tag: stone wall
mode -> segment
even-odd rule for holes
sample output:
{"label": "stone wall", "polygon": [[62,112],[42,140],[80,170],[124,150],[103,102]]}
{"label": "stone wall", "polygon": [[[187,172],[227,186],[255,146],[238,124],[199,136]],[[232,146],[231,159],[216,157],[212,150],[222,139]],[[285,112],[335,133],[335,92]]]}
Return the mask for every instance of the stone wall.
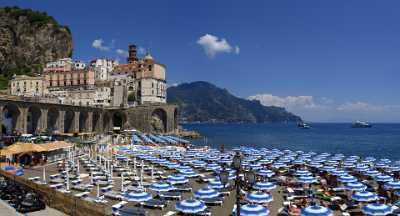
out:
{"label": "stone wall", "polygon": [[[175,105],[161,104],[156,105],[152,104],[153,105],[145,105],[139,106],[132,108],[126,109],[125,112],[128,118],[128,125],[141,131],[146,132],[170,132],[174,131],[177,127],[176,120],[177,116],[175,116],[177,113],[177,108]],[[154,131],[152,124],[153,119],[153,115],[158,112],[165,113],[165,118],[161,119],[164,127],[164,131]]]}
{"label": "stone wall", "polygon": [[62,133],[87,132],[96,132],[98,133],[110,131],[117,123],[117,117],[122,120],[122,129],[130,129],[134,128],[146,133],[153,132],[159,133],[172,132],[178,127],[177,122],[178,116],[177,106],[166,104],[151,104],[128,108],[106,108],[78,106],[59,104],[43,103],[31,101],[27,101],[13,100],[0,98],[0,125],[11,124],[13,130],[23,133],[37,133],[46,131],[48,129]]}
{"label": "stone wall", "polygon": [[29,190],[33,190],[42,196],[47,206],[54,208],[68,215],[81,216],[102,216],[111,214],[111,208],[107,207],[106,205],[102,204],[91,203],[78,198],[73,196],[69,194],[64,194],[52,189],[45,185],[39,185],[32,182],[22,177],[13,177],[8,173],[0,169],[0,175],[5,177],[16,182],[16,183]]}

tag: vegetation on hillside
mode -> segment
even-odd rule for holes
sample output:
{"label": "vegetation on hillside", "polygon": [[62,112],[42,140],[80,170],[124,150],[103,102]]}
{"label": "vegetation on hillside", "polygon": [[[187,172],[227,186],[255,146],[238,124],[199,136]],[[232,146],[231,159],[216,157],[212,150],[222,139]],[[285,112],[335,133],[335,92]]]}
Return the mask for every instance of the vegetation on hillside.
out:
{"label": "vegetation on hillside", "polygon": [[301,118],[286,111],[284,108],[271,106],[263,106],[259,101],[255,101],[239,98],[231,94],[225,89],[219,88],[209,83],[200,81],[200,82],[187,83],[174,87],[167,88],[168,102],[173,103],[179,106],[181,115],[181,121],[196,122],[248,122],[257,123],[270,122],[301,121]]}
{"label": "vegetation on hillside", "polygon": [[[31,9],[25,9],[14,6],[15,7],[4,7],[0,8],[0,59],[0,89],[6,89],[9,81],[14,74],[19,75],[33,75],[34,73],[41,72],[44,65],[48,60],[54,60],[60,57],[72,56],[72,42],[70,29],[66,26],[59,25],[55,18],[42,11],[35,11]],[[70,49],[65,49],[70,47]]]}

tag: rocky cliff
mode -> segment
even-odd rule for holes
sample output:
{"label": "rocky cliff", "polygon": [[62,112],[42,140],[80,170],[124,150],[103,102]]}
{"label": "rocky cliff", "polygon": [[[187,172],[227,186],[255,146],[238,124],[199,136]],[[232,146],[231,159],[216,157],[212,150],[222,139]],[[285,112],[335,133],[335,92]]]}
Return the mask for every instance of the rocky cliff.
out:
{"label": "rocky cliff", "polygon": [[17,7],[5,7],[0,9],[0,88],[4,87],[4,80],[8,80],[13,74],[28,74],[38,72],[46,62],[62,58],[71,56],[73,47],[71,33],[68,27],[59,25],[55,19],[44,12],[40,12],[29,9],[21,9]]}

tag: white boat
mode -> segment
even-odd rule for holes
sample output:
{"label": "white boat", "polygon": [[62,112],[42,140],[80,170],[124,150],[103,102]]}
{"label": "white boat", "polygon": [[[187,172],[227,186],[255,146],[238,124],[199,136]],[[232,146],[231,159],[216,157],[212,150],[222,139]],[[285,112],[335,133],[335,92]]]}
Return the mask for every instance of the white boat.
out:
{"label": "white boat", "polygon": [[372,126],[370,123],[361,121],[357,121],[353,123],[352,126],[354,128],[371,128]]}

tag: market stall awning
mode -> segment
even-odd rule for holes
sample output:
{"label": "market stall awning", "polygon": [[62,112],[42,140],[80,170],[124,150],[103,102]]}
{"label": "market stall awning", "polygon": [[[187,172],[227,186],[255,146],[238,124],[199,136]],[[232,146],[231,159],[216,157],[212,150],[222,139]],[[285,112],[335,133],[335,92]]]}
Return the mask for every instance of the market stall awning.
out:
{"label": "market stall awning", "polygon": [[28,143],[18,142],[3,149],[1,151],[0,155],[3,156],[18,154],[33,152],[45,152],[57,150],[57,149],[68,148],[72,146],[72,144],[64,141],[57,141],[53,142],[41,144]]}
{"label": "market stall awning", "polygon": [[41,144],[36,144],[39,145],[42,149],[43,147],[44,151],[53,151],[59,149],[72,147],[72,144],[64,141],[55,141],[53,142]]}
{"label": "market stall awning", "polygon": [[39,152],[46,151],[46,149],[42,148],[40,145],[31,143],[17,142],[1,150],[1,154],[2,156],[18,154],[32,152]]}

